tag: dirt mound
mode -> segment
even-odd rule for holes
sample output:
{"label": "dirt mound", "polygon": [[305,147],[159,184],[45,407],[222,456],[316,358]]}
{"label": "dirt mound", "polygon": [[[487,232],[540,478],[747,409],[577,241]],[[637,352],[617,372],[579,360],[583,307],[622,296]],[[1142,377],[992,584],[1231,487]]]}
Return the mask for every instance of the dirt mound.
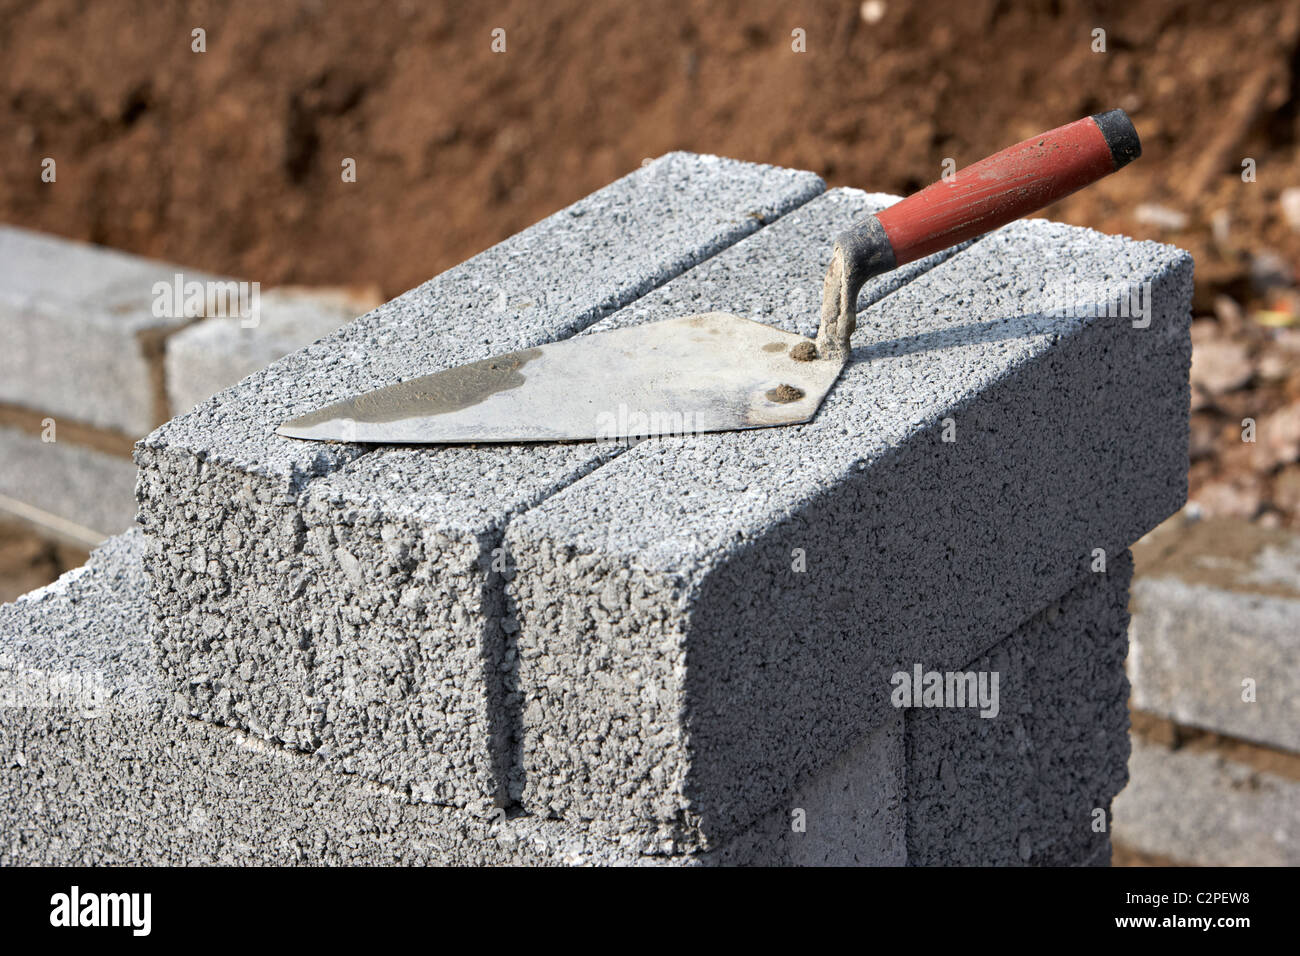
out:
{"label": "dirt mound", "polygon": [[[653,5],[564,0],[438,5],[415,3],[200,4],[46,1],[38,5],[0,3],[0,50],[5,78],[0,127],[9,132],[0,219],[270,283],[380,283],[388,294],[400,292],[667,150],[690,149],[813,169],[833,183],[905,192],[936,178],[947,156],[963,164],[1026,135],[1117,104],[1129,109],[1143,134],[1145,160],[1053,213],[1105,229],[1152,235],[1131,216],[1138,201],[1171,202],[1190,217],[1188,233],[1205,224],[1218,202],[1231,206],[1239,232],[1258,231],[1291,254],[1297,247],[1266,213],[1295,166],[1295,51],[1278,42],[1283,5],[1058,2],[1027,10],[991,0],[944,4],[900,2],[659,2]],[[1236,151],[1258,159],[1260,181],[1245,187],[1233,173],[1239,157],[1226,154],[1209,196],[1186,199],[1179,191],[1247,79],[1259,76],[1265,91]],[[43,157],[57,160],[57,184],[39,182]],[[191,30],[205,29],[207,53],[192,52]],[[356,160],[357,182],[342,182],[341,163]],[[505,53],[491,50],[496,28],[505,29]],[[1097,29],[1105,30],[1106,52],[1093,52]],[[807,52],[793,52],[799,29]]]}

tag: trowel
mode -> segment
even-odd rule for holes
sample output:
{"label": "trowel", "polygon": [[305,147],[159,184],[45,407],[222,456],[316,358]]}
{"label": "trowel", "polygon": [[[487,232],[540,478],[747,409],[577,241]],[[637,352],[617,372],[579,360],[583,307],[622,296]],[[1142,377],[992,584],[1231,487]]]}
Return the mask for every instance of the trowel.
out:
{"label": "trowel", "polygon": [[837,235],[823,286],[819,329],[815,341],[729,312],[709,312],[576,337],[508,353],[375,389],[285,422],[277,432],[290,438],[365,443],[488,443],[640,438],[796,424],[812,420],[849,358],[859,291],[866,280],[999,227],[1038,210],[1123,167],[1140,155],[1140,141],[1126,112],[1116,109],[1077,121],[1026,140],[960,170]]}

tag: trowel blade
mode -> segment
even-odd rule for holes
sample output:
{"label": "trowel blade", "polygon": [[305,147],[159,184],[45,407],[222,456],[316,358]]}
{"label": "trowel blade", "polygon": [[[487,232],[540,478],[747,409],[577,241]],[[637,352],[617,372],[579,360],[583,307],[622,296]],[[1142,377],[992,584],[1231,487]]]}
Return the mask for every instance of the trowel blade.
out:
{"label": "trowel blade", "polygon": [[812,419],[843,366],[842,359],[795,359],[812,351],[809,339],[734,315],[716,312],[672,319],[609,332],[588,334],[483,360],[370,391],[284,423],[277,433],[290,438],[366,443],[482,443],[635,438],[733,430],[800,423]]}

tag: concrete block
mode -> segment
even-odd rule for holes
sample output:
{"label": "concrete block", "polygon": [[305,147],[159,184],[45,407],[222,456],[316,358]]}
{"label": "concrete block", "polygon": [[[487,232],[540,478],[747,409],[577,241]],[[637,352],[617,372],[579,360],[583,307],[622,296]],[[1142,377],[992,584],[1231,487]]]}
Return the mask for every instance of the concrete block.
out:
{"label": "concrete block", "polygon": [[1300,535],[1222,519],[1189,522],[1177,519],[1158,529],[1134,549],[1139,568],[1132,595],[1131,649],[1128,662],[1135,707],[1187,724],[1300,753]]}
{"label": "concrete block", "polygon": [[381,303],[374,294],[359,290],[282,287],[260,293],[259,314],[255,325],[236,318],[210,318],[182,330],[167,339],[165,359],[166,385],[171,415],[182,415],[200,403],[282,357],[326,336]]}
{"label": "concrete block", "polygon": [[96,545],[111,535],[125,531],[134,524],[135,509],[134,490],[136,470],[131,460],[61,440],[48,443],[17,429],[0,426],[0,509],[83,547]]}
{"label": "concrete block", "polygon": [[1073,865],[1081,861],[1110,862],[1110,802],[1126,783],[1129,750],[1128,685],[1122,668],[1127,644],[1127,600],[1132,561],[1125,551],[1103,573],[1092,574],[983,656],[966,664],[960,671],[998,675],[997,715],[985,718],[977,708],[924,708],[907,710],[907,856],[909,865]]}
{"label": "concrete block", "polygon": [[0,401],[136,436],[146,434],[157,422],[160,370],[154,368],[162,337],[190,321],[184,318],[154,316],[154,283],[172,283],[179,272],[188,280],[207,282],[216,277],[106,249],[2,225],[0,229],[0,342]]}
{"label": "concrete block", "polygon": [[[282,612],[298,619],[297,641],[267,647],[233,627],[243,674],[203,654],[205,673],[240,695],[228,701],[239,725],[265,729],[276,738],[324,754],[347,770],[412,790],[424,799],[457,805],[487,798],[515,804],[522,791],[518,753],[519,703],[513,637],[516,631],[505,593],[512,572],[499,547],[507,521],[620,452],[617,445],[585,443],[487,448],[379,449],[312,484],[299,502],[304,527],[302,592]],[[886,200],[858,193],[821,198],[635,302],[638,315],[676,315],[686,300],[701,308],[721,307],[747,295],[755,279],[788,259],[791,242],[835,215],[847,222]],[[868,303],[933,264],[926,261],[871,285],[862,298]],[[735,259],[756,266],[750,246],[759,241],[766,252],[757,272],[724,266]],[[651,824],[648,841],[673,847],[674,834]],[[197,712],[209,712],[208,683],[196,684]]]}
{"label": "concrete block", "polygon": [[0,859],[2,865],[394,864],[638,862],[638,858],[584,843],[581,832],[541,821],[482,819],[448,808],[411,804],[391,788],[322,770],[315,758],[277,748],[249,735],[181,716],[170,705],[170,694],[160,684],[147,631],[148,591],[142,564],[143,536],[137,531],[111,541],[82,568],[0,610],[0,791],[3,795]]}
{"label": "concrete block", "polygon": [[[110,541],[85,565],[0,611],[0,865],[393,865],[897,865],[907,861],[905,783],[903,710],[842,754],[826,771],[787,789],[778,806],[733,840],[706,854],[644,855],[626,841],[608,840],[580,824],[496,809],[481,817],[457,808],[413,801],[400,790],[330,770],[322,759],[272,744],[241,731],[187,718],[172,707],[148,637],[148,590],[142,563],[145,542],[138,530]],[[1054,634],[1028,627],[1020,638],[1055,635],[1077,616],[1067,598]],[[947,748],[962,781],[974,774],[961,748]]]}
{"label": "concrete block", "polygon": [[[889,675],[920,660],[945,669],[973,660],[1088,573],[1099,548],[1113,559],[1185,500],[1191,262],[1180,250],[1041,221],[1024,221],[999,230],[904,285],[861,314],[853,358],[815,420],[803,426],[643,442],[511,521],[505,542],[516,568],[507,595],[517,622],[524,806],[613,828],[655,822],[686,840],[724,838],[772,802],[783,781],[817,771],[891,713]],[[777,303],[795,287],[815,287],[834,216],[796,240],[780,232],[814,213],[814,203],[746,243],[752,261],[720,257],[698,269],[715,277],[730,269],[756,277],[751,288],[776,300],[763,317],[781,319]],[[1138,287],[1147,289],[1146,318],[1088,317]],[[591,330],[636,320],[641,304]],[[763,252],[765,239],[782,243],[779,265]],[[805,313],[789,325],[809,333],[816,318]],[[676,311],[694,311],[695,301],[683,298]]]}
{"label": "concrete block", "polygon": [[1189,747],[1174,750],[1135,737],[1129,764],[1129,783],[1114,801],[1114,840],[1128,847],[1182,863],[1209,866],[1300,866],[1300,777],[1295,773],[1274,773],[1231,760],[1208,749]]}
{"label": "concrete block", "polygon": [[[722,865],[858,866],[900,866],[909,864],[906,841],[906,778],[904,742],[904,716],[901,711],[845,751],[823,771],[794,786],[786,785],[784,797],[744,832],[714,850],[699,855],[702,860]],[[607,832],[603,827],[587,825],[588,832]]]}
{"label": "concrete block", "polygon": [[[455,449],[412,459],[408,473],[387,464],[370,472],[365,447],[297,442],[273,432],[283,419],[360,389],[571,334],[693,266],[819,193],[824,186],[815,175],[673,153],[364,317],[335,335],[279,362],[154,433],[139,447],[141,515],[153,541],[149,559],[162,664],[196,715],[266,734],[429,800],[466,804],[503,801],[505,750],[510,738],[492,714],[499,621],[488,625],[501,589],[484,588],[491,557],[488,545],[507,515],[599,463],[607,452],[573,454],[561,449]],[[352,504],[348,480],[329,486],[324,479],[360,458],[353,470],[362,497]]]}
{"label": "concrete block", "polygon": [[360,778],[331,772],[320,759],[273,745],[245,733],[185,717],[171,707],[145,630],[148,614],[142,534],[134,530],[99,549],[87,565],[0,611],[0,865],[389,864],[436,865],[679,865],[869,863],[902,863],[902,719],[863,741],[824,778],[809,782],[789,798],[789,806],[806,812],[806,828],[796,833],[784,808],[738,840],[715,854],[648,857],[566,822],[496,811],[482,818],[454,808],[410,801],[404,793]]}

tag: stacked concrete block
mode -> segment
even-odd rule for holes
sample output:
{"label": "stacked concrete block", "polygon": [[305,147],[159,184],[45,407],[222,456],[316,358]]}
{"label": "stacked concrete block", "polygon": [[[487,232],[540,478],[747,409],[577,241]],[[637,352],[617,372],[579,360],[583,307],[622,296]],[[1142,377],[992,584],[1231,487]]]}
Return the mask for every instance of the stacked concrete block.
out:
{"label": "stacked concrete block", "polygon": [[1293,753],[1300,753],[1300,535],[1218,518],[1204,521],[1175,520],[1155,531],[1139,548],[1141,574],[1133,589],[1132,649],[1129,660],[1135,707],[1182,724],[1218,732]]}
{"label": "stacked concrete block", "polygon": [[110,541],[89,563],[53,584],[0,609],[0,785],[4,798],[0,864],[210,864],[582,862],[593,851],[563,826],[471,816],[441,807],[411,804],[390,788],[322,771],[315,758],[267,745],[255,736],[178,716],[158,675],[147,631],[148,591],[142,563],[143,537],[136,531]]}
{"label": "stacked concrete block", "polygon": [[[275,737],[329,755],[346,768],[407,788],[423,798],[441,802],[518,801],[522,787],[516,754],[519,703],[513,621],[507,595],[512,560],[501,547],[507,521],[611,459],[620,449],[614,444],[585,444],[496,448],[377,451],[311,483],[297,504],[304,523],[302,591],[280,606],[304,623],[299,648],[269,647],[241,636],[238,622],[229,624],[240,659],[254,661],[249,678],[218,670],[222,689],[238,686],[243,700],[229,700],[238,721],[242,706]],[[801,209],[760,233],[635,301],[637,315],[674,314],[683,298],[712,309],[751,292],[755,273],[778,278],[794,235],[824,227],[824,219],[805,220]],[[823,200],[845,218],[881,207],[879,198],[838,195]],[[875,284],[863,296],[868,302],[928,267],[929,262]],[[213,673],[210,660],[177,641],[189,667],[204,677]],[[199,713],[208,713],[205,683],[192,683]]]}
{"label": "stacked concrete block", "polygon": [[64,542],[84,548],[99,544],[109,531],[126,529],[135,522],[134,488],[137,471],[129,458],[76,443],[68,438],[59,439],[56,425],[54,442],[20,429],[0,427],[0,512],[22,519]]}
{"label": "stacked concrete block", "polygon": [[[0,611],[0,865],[80,864],[745,865],[885,865],[956,862],[989,857],[1024,862],[1098,862],[1085,853],[1047,855],[1064,842],[1086,840],[1089,796],[1106,801],[1116,761],[1079,751],[1124,709],[1112,686],[1123,644],[1123,573],[1092,576],[1001,643],[985,664],[1004,667],[999,718],[986,719],[973,712],[896,712],[822,773],[787,788],[778,806],[715,851],[664,855],[642,855],[578,823],[502,809],[483,814],[419,801],[392,787],[329,770],[322,759],[177,713],[147,634],[148,596],[140,531],[111,540],[83,567]],[[1066,723],[1085,709],[1092,723],[1071,733]],[[1095,777],[1088,762],[1100,760],[1112,769]],[[1095,689],[1078,681],[1100,675]]]}
{"label": "stacked concrete block", "polygon": [[[25,520],[47,534],[85,546],[132,526],[135,507],[130,444],[161,422],[272,361],[328,333],[373,305],[374,293],[289,288],[258,294],[256,311],[245,318],[208,315],[207,288],[212,285],[214,311],[228,303],[215,298],[237,283],[177,266],[10,227],[0,229],[0,379],[0,514]],[[188,283],[204,283],[198,314],[191,315],[184,298],[177,304],[178,277],[182,292]]]}
{"label": "stacked concrete block", "polygon": [[502,720],[503,598],[492,552],[507,518],[596,466],[615,450],[579,446],[459,448],[365,456],[360,446],[308,444],[278,437],[273,429],[286,418],[363,388],[571,334],[637,299],[821,192],[822,182],[810,174],[680,154],[665,157],[381,308],[321,343],[295,354],[151,435],[140,449],[142,519],[157,544],[150,557],[161,658],[194,715],[249,728],[433,801],[478,805],[510,802],[506,783],[512,734]]}
{"label": "stacked concrete block", "polygon": [[964,670],[1000,675],[997,715],[986,718],[979,709],[925,709],[908,712],[907,765],[908,784],[907,853],[911,865],[1034,865],[1107,864],[1110,858],[1111,800],[1125,785],[1129,748],[1126,676],[1123,667],[1131,557],[1125,551],[1102,573],[1095,573]]}
{"label": "stacked concrete block", "polygon": [[[919,662],[945,670],[975,658],[1070,588],[1104,554],[1113,559],[1184,500],[1190,259],[1174,251],[1043,222],[1013,224],[917,276],[862,314],[854,357],[812,424],[640,444],[510,523],[505,546],[517,565],[511,596],[519,627],[523,803],[621,830],[653,823],[688,844],[708,845],[734,831],[780,792],[782,781],[817,771],[891,712],[889,675]],[[1151,322],[1058,315],[1054,284],[1101,308],[1128,285],[1147,281],[1154,292]],[[812,285],[820,252],[782,235],[783,220],[750,242],[779,244],[782,257],[807,256],[802,282]],[[813,236],[831,235],[843,221],[831,216]],[[770,278],[769,263],[755,259],[750,272]],[[815,215],[815,202],[788,219]]]}
{"label": "stacked concrete block", "polygon": [[[1122,598],[1126,547],[1183,503],[1191,261],[1178,251],[1042,222],[1025,222],[887,277],[865,289],[855,357],[815,421],[805,426],[639,443],[403,449],[297,442],[273,434],[280,421],[359,390],[572,334],[719,308],[810,335],[831,236],[889,199],[841,189],[825,195],[810,175],[677,154],[650,166],[282,361],[156,432],[137,450],[159,678],[183,714],[309,753],[321,771],[387,787],[413,803],[551,819],[631,858],[741,859],[746,838],[768,847],[789,825],[794,799],[862,810],[819,845],[785,846],[777,859],[948,860],[1090,863],[1105,857],[1105,831],[1091,828],[1123,779]],[[1013,822],[972,830],[932,809],[910,816],[906,773],[908,741],[959,733],[941,724],[907,726],[889,699],[894,672],[960,668],[989,654],[1043,686],[1071,685],[1112,664],[1069,710],[1101,734],[1083,741],[1069,722],[1034,721],[1023,692],[1009,718],[976,731],[989,754],[1020,756]],[[1052,657],[1042,625],[1015,644],[1013,637],[1087,586],[1084,635],[1103,663]],[[1146,315],[1115,315],[1143,287]],[[942,765],[926,786],[952,783]]]}
{"label": "stacked concrete block", "polygon": [[1134,849],[1185,862],[1219,864],[1295,863],[1300,857],[1300,609],[1300,535],[1224,519],[1197,520],[1180,514],[1135,546],[1139,572],[1133,587],[1131,641],[1128,668],[1133,687],[1133,707],[1163,732],[1136,737],[1130,784],[1116,804],[1116,838]]}
{"label": "stacked concrete block", "polygon": [[[130,436],[143,435],[158,423],[157,384],[151,364],[161,338],[187,323],[184,317],[154,315],[154,283],[172,284],[179,267],[8,227],[0,227],[0,335],[7,345],[0,355],[0,401],[43,411]],[[204,282],[213,276],[194,276]]]}
{"label": "stacked concrete block", "polygon": [[[157,670],[146,628],[148,615],[141,534],[137,531],[110,541],[82,568],[0,610],[0,791],[3,795],[0,865],[86,864],[453,864],[593,865],[849,862],[848,849],[834,837],[851,831],[858,862],[902,862],[901,720],[863,743],[852,762],[792,795],[791,803],[809,813],[808,839],[792,832],[784,815],[769,817],[724,852],[708,856],[644,857],[594,838],[586,829],[563,822],[499,811],[482,816],[410,799],[392,788],[323,769],[320,759],[175,713]],[[843,795],[856,785],[860,797],[846,801]]]}
{"label": "stacked concrete block", "polygon": [[[132,499],[122,493],[133,484],[133,468],[126,453],[130,440],[147,432],[161,420],[158,361],[165,338],[187,320],[154,315],[154,282],[171,282],[177,269],[170,265],[0,225],[0,362],[0,406],[5,422],[0,431],[0,514],[26,521],[50,535],[84,547],[131,526]],[[76,440],[88,427],[104,440],[89,446]]]}

